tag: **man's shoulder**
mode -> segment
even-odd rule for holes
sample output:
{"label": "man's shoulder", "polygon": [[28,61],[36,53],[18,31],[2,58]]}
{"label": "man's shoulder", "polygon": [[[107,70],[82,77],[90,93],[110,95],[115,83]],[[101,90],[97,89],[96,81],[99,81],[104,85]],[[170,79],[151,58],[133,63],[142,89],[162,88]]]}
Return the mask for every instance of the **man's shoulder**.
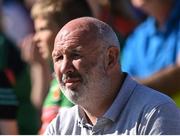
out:
{"label": "man's shoulder", "polygon": [[162,93],[157,90],[155,90],[146,86],[142,85],[143,84],[138,84],[135,92],[136,97],[134,98],[137,98],[140,103],[143,104],[144,102],[144,105],[149,105],[149,107],[154,107],[169,103],[169,104],[173,104],[173,105],[175,104],[173,100],[168,96],[166,94]]}
{"label": "man's shoulder", "polygon": [[127,76],[129,77],[126,80],[126,81],[123,86],[125,87],[123,88],[127,90],[126,91],[122,91],[126,93],[126,94],[129,93],[128,106],[126,107],[129,107],[128,110],[132,110],[136,109],[139,110],[148,109],[150,110],[156,107],[161,106],[168,103],[171,105],[175,105],[174,101],[168,96],[158,91],[143,85],[139,83],[133,79],[132,80],[131,76]]}
{"label": "man's shoulder", "polygon": [[75,122],[77,115],[76,113],[78,109],[78,106],[74,105],[76,106],[74,106],[70,108],[61,108],[58,114],[54,120],[53,118],[53,120],[50,124],[46,130],[45,135],[54,135],[67,134],[65,133],[71,134],[72,129],[73,131],[73,126]]}
{"label": "man's shoulder", "polygon": [[[142,107],[147,106],[152,108],[152,107],[167,103],[170,103],[175,104],[173,100],[168,96],[167,95],[162,93],[157,90],[155,90],[140,83],[139,83],[135,80],[129,75],[128,76],[125,83],[124,82],[124,86],[129,86],[124,89],[129,89],[127,90],[126,91],[126,93],[129,92],[128,90],[132,90],[131,93],[130,98],[129,96],[129,101],[128,101],[131,106],[132,103],[132,106]],[[135,105],[133,104],[136,103]]]}

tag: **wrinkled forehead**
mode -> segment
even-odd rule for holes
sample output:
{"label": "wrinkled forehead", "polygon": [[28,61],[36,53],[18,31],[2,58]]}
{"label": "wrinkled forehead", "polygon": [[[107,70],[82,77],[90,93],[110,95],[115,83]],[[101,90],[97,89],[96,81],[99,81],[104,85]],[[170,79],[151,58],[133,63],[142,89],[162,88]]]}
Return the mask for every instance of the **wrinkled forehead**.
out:
{"label": "wrinkled forehead", "polygon": [[84,28],[77,28],[75,29],[69,29],[71,30],[67,29],[64,29],[58,33],[58,34],[55,39],[54,48],[59,48],[67,46],[65,47],[68,48],[72,48],[77,46],[81,46],[81,47],[85,48],[89,46],[91,46],[91,48],[95,47],[98,38],[97,37],[95,33],[91,30]]}

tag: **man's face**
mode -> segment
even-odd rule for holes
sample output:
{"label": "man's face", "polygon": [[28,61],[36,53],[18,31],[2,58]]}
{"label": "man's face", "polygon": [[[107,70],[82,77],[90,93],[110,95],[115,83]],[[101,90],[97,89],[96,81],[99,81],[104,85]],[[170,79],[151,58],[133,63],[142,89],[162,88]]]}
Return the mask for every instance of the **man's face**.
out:
{"label": "man's face", "polygon": [[35,28],[36,32],[34,37],[35,45],[37,46],[42,57],[47,60],[48,59],[51,57],[51,52],[52,54],[53,46],[56,33],[57,35],[56,30],[57,32],[55,25],[54,26],[48,22],[48,20],[42,17],[38,17],[34,20]]}
{"label": "man's face", "polygon": [[103,89],[108,83],[106,72],[104,69],[104,55],[102,51],[102,46],[98,45],[97,42],[93,41],[94,40],[90,38],[84,33],[80,33],[75,30],[76,31],[69,32],[65,31],[61,32],[62,34],[56,38],[54,48],[53,55],[52,53],[54,63],[54,67],[60,86],[61,89],[66,96],[68,98],[73,102],[77,104],[84,104],[92,100],[92,98],[101,96],[97,94],[102,90],[105,91]]}

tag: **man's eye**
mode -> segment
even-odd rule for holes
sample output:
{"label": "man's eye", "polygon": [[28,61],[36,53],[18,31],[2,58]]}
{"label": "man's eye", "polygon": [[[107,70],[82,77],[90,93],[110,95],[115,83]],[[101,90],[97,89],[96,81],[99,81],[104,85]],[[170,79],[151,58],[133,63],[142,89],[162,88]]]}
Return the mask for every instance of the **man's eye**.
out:
{"label": "man's eye", "polygon": [[54,59],[55,62],[59,61],[63,59],[63,56],[55,56]]}
{"label": "man's eye", "polygon": [[80,54],[72,54],[72,56],[70,56],[74,59],[78,59],[82,57],[81,56]]}

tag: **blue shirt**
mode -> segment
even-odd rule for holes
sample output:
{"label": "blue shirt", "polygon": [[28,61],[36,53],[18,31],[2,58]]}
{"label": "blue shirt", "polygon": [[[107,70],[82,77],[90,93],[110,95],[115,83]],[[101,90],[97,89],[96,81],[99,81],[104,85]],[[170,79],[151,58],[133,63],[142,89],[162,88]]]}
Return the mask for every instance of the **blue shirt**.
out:
{"label": "blue shirt", "polygon": [[180,2],[179,0],[175,0],[176,3],[167,19],[166,23],[159,29],[157,28],[155,19],[152,17],[147,18],[147,20],[138,27],[127,40],[125,47],[123,51],[122,62],[122,70],[126,72],[135,77],[137,77],[142,79],[150,76],[156,72],[171,65],[175,64],[178,56],[180,52]]}
{"label": "blue shirt", "polygon": [[94,134],[96,135],[109,134],[113,134],[117,135],[122,134],[134,135],[155,134],[153,135],[166,134],[170,135],[172,134],[176,135],[176,134],[180,135],[180,112],[172,100],[167,96],[161,93],[139,84],[128,76],[127,76],[117,96],[112,104],[102,117],[97,119],[97,123],[93,126],[87,122],[87,120],[84,111],[77,105],[69,109],[59,111],[61,112],[51,123],[48,127],[45,133],[47,135],[90,135]]}

